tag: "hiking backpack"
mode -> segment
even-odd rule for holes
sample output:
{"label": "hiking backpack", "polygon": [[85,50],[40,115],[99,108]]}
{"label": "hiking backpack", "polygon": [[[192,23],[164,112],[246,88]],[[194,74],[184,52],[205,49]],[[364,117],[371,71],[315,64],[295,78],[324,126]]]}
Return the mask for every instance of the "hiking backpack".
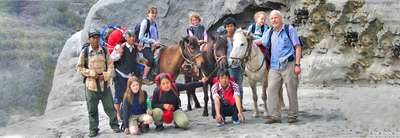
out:
{"label": "hiking backpack", "polygon": [[[84,61],[84,67],[88,69],[88,64],[89,48],[90,44],[89,43],[85,43],[82,47],[81,51],[83,51]],[[104,52],[105,64],[106,68],[105,69],[106,71],[108,67],[107,60],[107,49],[105,47],[101,47]],[[83,76],[83,83],[85,84],[87,77],[85,76]]]}
{"label": "hiking backpack", "polygon": [[[271,53],[271,39],[273,31],[273,27],[270,27],[269,36],[269,40],[266,47],[270,49],[266,51],[269,51],[268,55],[269,53],[269,57]],[[289,39],[292,44],[292,40],[291,37],[289,33],[289,25],[285,24],[284,27],[285,32]],[[301,38],[300,37],[298,38],[301,46],[302,46],[303,48],[304,44]],[[294,50],[296,53],[295,49]],[[293,47],[294,49],[294,46]]]}
{"label": "hiking backpack", "polygon": [[[138,36],[139,38],[139,36],[141,24],[141,21],[140,23],[135,25],[134,28],[134,34],[136,35],[136,39],[139,40]],[[150,29],[150,20],[146,18],[145,21],[146,19],[147,23],[146,29],[144,34],[146,35],[147,33],[150,37],[151,34],[149,33]]]}
{"label": "hiking backpack", "polygon": [[190,27],[186,29],[187,36],[189,36],[189,31],[199,40],[203,40],[204,38],[204,34],[203,34],[206,29],[203,25],[198,26],[200,27],[200,31],[203,31],[201,32],[196,32],[196,31],[193,26],[190,26]]}
{"label": "hiking backpack", "polygon": [[118,29],[122,29],[120,28],[122,27],[117,24],[110,24],[103,26],[100,32],[100,46],[103,47],[107,46],[108,37],[111,33],[113,31]]}
{"label": "hiking backpack", "polygon": [[[251,33],[255,34],[253,33],[255,33],[256,25],[255,23],[250,26],[251,28]],[[262,25],[261,28],[262,33],[266,32],[265,31],[266,29],[267,31],[269,27],[266,25]]]}

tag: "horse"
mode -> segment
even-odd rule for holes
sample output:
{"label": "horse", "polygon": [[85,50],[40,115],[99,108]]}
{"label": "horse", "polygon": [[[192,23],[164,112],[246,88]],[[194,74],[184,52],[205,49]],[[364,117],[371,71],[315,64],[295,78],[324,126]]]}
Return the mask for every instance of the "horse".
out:
{"label": "horse", "polygon": [[[257,87],[256,89],[257,82],[261,82],[262,86],[262,99],[264,103],[264,117],[268,116],[267,99],[267,95],[266,91],[268,84],[268,73],[269,69],[267,65],[269,61],[265,59],[265,57],[263,53],[257,45],[253,44],[253,39],[245,30],[239,29],[235,31],[233,38],[233,46],[232,50],[230,54],[230,59],[234,62],[240,61],[244,65],[245,71],[246,76],[247,74],[248,82],[252,91],[253,104],[254,108],[253,113],[253,117],[258,117],[260,114],[258,107],[257,100],[258,100],[257,93]],[[282,88],[279,93],[280,100],[280,104],[284,106],[283,101]]]}
{"label": "horse", "polygon": [[[206,47],[207,51],[201,53],[202,56],[204,60],[200,68],[200,75],[209,78],[208,84],[207,84],[203,86],[204,100],[204,107],[203,111],[202,116],[207,116],[209,115],[208,110],[209,93],[209,87],[211,90],[212,84],[213,86],[212,80],[216,75],[217,72],[219,68],[227,68],[227,48],[226,46],[227,42],[226,38],[216,34],[210,34],[208,40]],[[192,96],[195,103],[196,108],[200,106],[198,102],[197,97],[194,92],[194,89],[191,93],[191,98]],[[191,108],[190,102],[188,102],[188,109]],[[211,97],[211,103],[213,103],[213,99]],[[198,79],[199,78],[194,78],[194,80]],[[212,110],[212,113],[214,113],[214,110]],[[190,101],[190,99],[187,100]]]}
{"label": "horse", "polygon": [[194,42],[190,40],[194,38],[189,37],[185,37],[181,39],[178,45],[165,46],[165,47],[160,50],[159,62],[159,66],[160,72],[169,72],[174,74],[174,76],[175,80],[178,74],[179,74],[180,68],[185,61],[192,65],[197,66],[195,67],[200,67],[204,60],[202,56],[201,55],[200,48],[197,43],[194,43]]}
{"label": "horse", "polygon": [[[174,78],[175,80],[180,72],[181,74],[181,68],[184,63],[188,64],[195,69],[197,73],[193,74],[190,75],[194,77],[199,77],[199,69],[203,63],[204,61],[203,56],[201,56],[200,47],[194,37],[184,37],[179,43],[174,45],[168,46],[166,46],[160,50],[159,63],[159,68],[160,72],[167,72],[172,73],[174,74]],[[187,93],[187,99],[191,99],[194,94],[194,91],[188,90]],[[190,100],[188,100],[188,105],[190,105]],[[193,97],[197,99],[196,100],[194,100],[198,102],[197,97]]]}

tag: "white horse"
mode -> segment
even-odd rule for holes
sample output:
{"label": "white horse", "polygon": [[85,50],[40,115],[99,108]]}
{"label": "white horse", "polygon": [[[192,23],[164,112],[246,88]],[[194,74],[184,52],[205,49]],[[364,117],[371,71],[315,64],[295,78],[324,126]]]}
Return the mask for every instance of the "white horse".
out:
{"label": "white horse", "polygon": [[[254,108],[253,113],[253,117],[258,117],[260,114],[258,107],[257,100],[258,99],[257,94],[257,82],[262,82],[262,99],[264,103],[264,117],[268,116],[267,101],[267,95],[266,91],[268,84],[268,69],[266,65],[268,61],[265,61],[264,55],[260,49],[253,43],[253,39],[245,30],[239,29],[235,31],[233,38],[233,48],[230,54],[230,58],[233,62],[237,61],[241,61],[245,68],[245,72],[247,76],[249,84],[252,90]],[[282,92],[281,88],[280,95],[280,102],[281,106],[284,106]]]}

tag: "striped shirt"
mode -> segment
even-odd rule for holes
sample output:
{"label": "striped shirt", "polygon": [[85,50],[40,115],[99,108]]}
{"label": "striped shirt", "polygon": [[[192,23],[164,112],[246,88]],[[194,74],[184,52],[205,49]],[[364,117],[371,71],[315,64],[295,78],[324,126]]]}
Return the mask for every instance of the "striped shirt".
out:
{"label": "striped shirt", "polygon": [[[230,81],[227,88],[226,89],[222,89],[224,88],[219,84],[221,83],[216,83],[212,86],[211,91],[212,97],[214,98],[219,97],[223,97],[225,90],[227,90],[231,87],[232,87],[234,92],[234,96],[241,96],[240,93],[239,85],[232,81]],[[220,92],[222,93],[219,93]]]}

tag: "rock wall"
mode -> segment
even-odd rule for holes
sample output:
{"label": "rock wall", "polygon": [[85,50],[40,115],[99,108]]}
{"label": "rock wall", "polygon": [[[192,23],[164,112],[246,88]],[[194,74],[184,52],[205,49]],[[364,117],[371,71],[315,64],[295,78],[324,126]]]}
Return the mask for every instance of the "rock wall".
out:
{"label": "rock wall", "polygon": [[[399,16],[393,14],[386,9],[394,10],[399,5],[398,1],[391,0],[381,1],[364,1],[358,0],[346,1],[341,3],[337,1],[321,1],[317,3],[310,0],[304,2],[304,7],[311,13],[305,25],[300,25],[302,36],[307,44],[306,50],[303,53],[304,57],[303,61],[305,70],[302,76],[305,82],[318,83],[329,83],[329,81],[334,81],[333,83],[344,81],[351,83],[365,82],[376,83],[386,82],[390,84],[398,84],[400,77],[399,70],[399,56],[396,52],[399,46],[398,41],[399,37],[398,32],[398,24],[392,24],[398,19],[390,19]],[[378,3],[378,8],[370,8]],[[387,5],[396,5],[394,6],[385,6]]]}

